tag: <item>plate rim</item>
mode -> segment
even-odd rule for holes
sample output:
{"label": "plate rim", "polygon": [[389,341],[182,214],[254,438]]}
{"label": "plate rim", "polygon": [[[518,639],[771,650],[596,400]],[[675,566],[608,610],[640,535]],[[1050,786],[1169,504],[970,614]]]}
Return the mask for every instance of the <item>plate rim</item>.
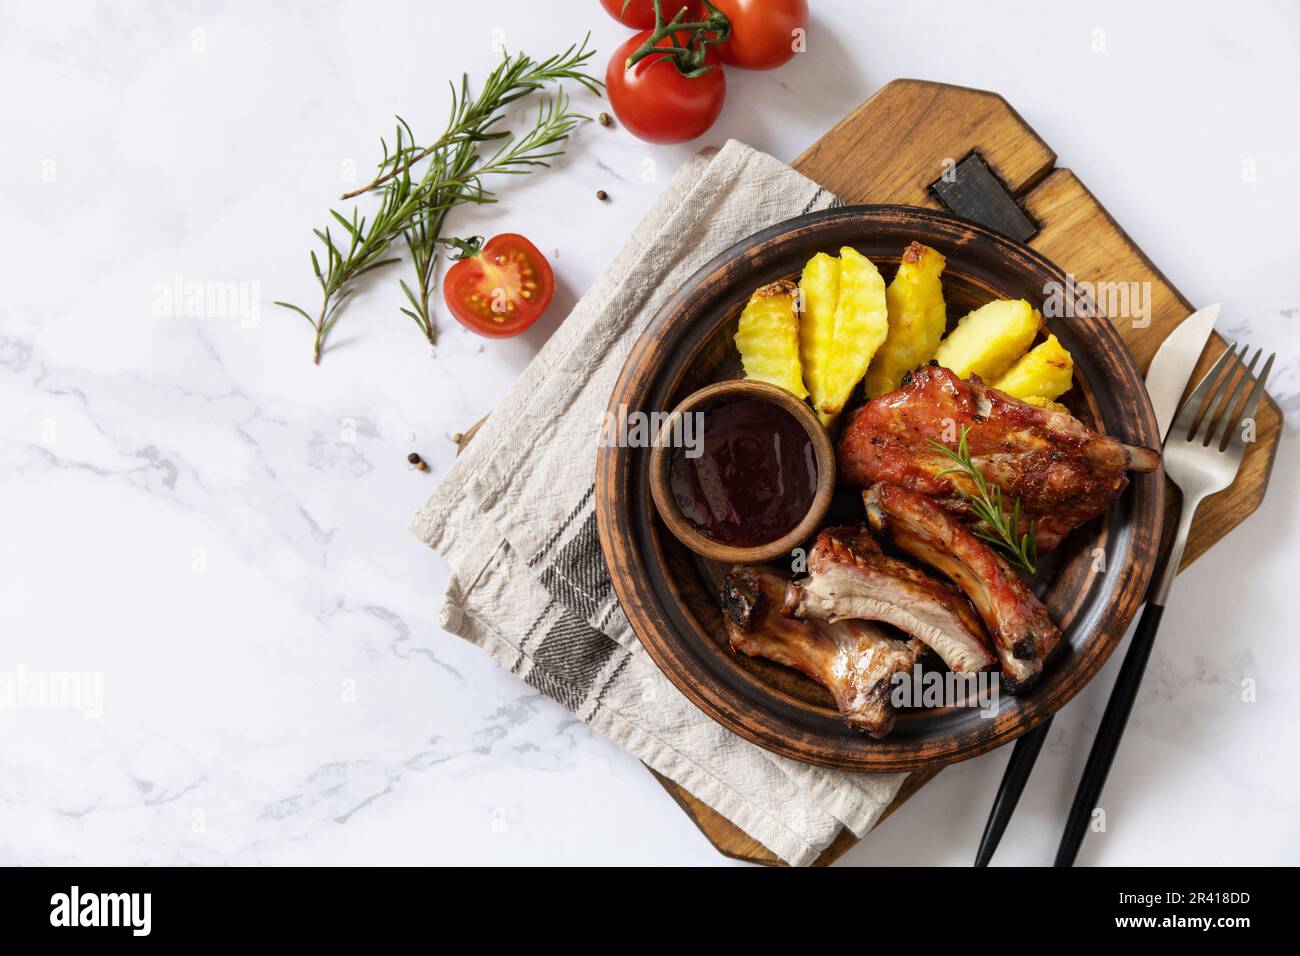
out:
{"label": "plate rim", "polygon": [[[852,771],[886,772],[925,769],[963,760],[995,749],[1036,727],[1071,700],[1098,673],[1123,638],[1144,597],[1159,550],[1163,520],[1165,487],[1162,469],[1131,482],[1124,495],[1145,494],[1133,504],[1135,513],[1149,516],[1143,527],[1132,519],[1120,527],[1132,530],[1123,577],[1106,605],[1097,610],[1081,647],[1093,643],[1098,627],[1107,626],[1109,636],[1046,697],[1032,693],[1020,699],[1019,718],[1003,729],[955,747],[930,753],[881,752],[886,742],[863,737],[861,751],[823,753],[761,726],[740,720],[721,689],[697,680],[660,644],[648,600],[650,587],[635,570],[627,568],[613,537],[619,509],[629,510],[627,490],[631,482],[629,449],[603,445],[597,449],[596,480],[597,531],[613,590],[639,642],[663,674],[707,716],[752,743],[800,762]],[[1001,247],[1002,255],[1020,256],[1041,272],[1064,284],[1069,273],[1033,248],[959,216],[925,207],[897,204],[857,204],[811,212],[768,226],[728,246],[690,275],[647,323],[625,360],[607,406],[611,411],[628,398],[629,387],[650,348],[674,330],[672,321],[712,276],[756,248],[806,230],[893,220],[928,220],[942,228],[970,234],[967,242],[986,242]],[[1138,414],[1126,439],[1159,448],[1154,412],[1133,356],[1110,321],[1101,317],[1093,331],[1094,352],[1112,358]],[[1092,317],[1101,315],[1091,302]]]}

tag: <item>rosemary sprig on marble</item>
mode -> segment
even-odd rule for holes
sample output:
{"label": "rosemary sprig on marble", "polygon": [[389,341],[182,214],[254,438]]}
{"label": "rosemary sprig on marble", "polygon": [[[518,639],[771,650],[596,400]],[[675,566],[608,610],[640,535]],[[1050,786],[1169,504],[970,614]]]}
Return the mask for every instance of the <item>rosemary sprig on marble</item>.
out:
{"label": "rosemary sprig on marble", "polygon": [[[323,248],[321,257],[313,250],[309,257],[323,296],[316,318],[301,307],[285,302],[275,303],[306,318],[315,331],[313,359],[318,365],[328,337],[361,276],[399,261],[401,256],[389,255],[392,242],[404,238],[415,272],[413,284],[400,283],[410,306],[401,310],[413,320],[431,344],[437,339],[430,307],[439,247],[450,242],[441,232],[447,215],[457,205],[495,203],[496,195],[482,184],[483,177],[497,174],[516,175],[531,172],[563,154],[562,143],[585,116],[572,110],[561,83],[569,79],[598,94],[602,84],[583,70],[594,53],[584,41],[539,63],[524,54],[507,55],[487,78],[477,96],[471,96],[467,76],[451,88],[451,107],[446,128],[431,146],[419,146],[410,126],[398,116],[392,149],[381,137],[383,155],[373,181],[342,196],[345,201],[378,192],[380,208],[369,218],[354,207],[349,217],[330,209],[334,224],[313,231]],[[542,103],[532,126],[518,136],[497,128],[512,103],[550,85],[556,85],[554,96]],[[484,156],[484,145],[497,142],[496,148]]]}
{"label": "rosemary sprig on marble", "polygon": [[974,530],[975,534],[995,547],[1009,559],[1030,574],[1035,573],[1037,557],[1035,520],[1029,520],[1025,534],[1020,534],[1021,514],[1019,497],[1014,499],[1010,514],[1005,510],[1000,487],[988,483],[982,472],[974,463],[970,454],[967,437],[969,427],[963,424],[957,450],[953,450],[939,441],[928,439],[928,444],[954,462],[955,466],[936,473],[935,479],[957,474],[967,476],[975,486],[976,495],[968,501],[982,524]]}

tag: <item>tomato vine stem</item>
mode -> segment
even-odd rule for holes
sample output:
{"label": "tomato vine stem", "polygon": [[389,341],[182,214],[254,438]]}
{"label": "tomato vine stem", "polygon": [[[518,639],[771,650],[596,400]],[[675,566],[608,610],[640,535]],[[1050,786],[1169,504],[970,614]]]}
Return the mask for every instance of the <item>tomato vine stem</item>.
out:
{"label": "tomato vine stem", "polygon": [[[665,21],[660,0],[653,0],[655,23],[646,42],[627,59],[625,69],[629,70],[644,58],[653,54],[663,54],[664,58],[671,59],[684,77],[697,78],[715,67],[704,60],[708,47],[723,43],[730,37],[731,27],[729,19],[708,0],[702,0],[709,16],[704,20],[683,22],[690,6],[685,3],[671,21]],[[660,46],[660,42],[669,36],[674,40],[672,44]],[[684,45],[680,45],[680,35],[683,31],[688,35]]]}

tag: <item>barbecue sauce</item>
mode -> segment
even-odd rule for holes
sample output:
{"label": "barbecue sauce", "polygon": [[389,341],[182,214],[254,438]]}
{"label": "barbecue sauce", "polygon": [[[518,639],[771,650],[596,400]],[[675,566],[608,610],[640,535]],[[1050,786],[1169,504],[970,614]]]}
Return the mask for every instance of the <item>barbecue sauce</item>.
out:
{"label": "barbecue sauce", "polygon": [[705,536],[728,546],[753,547],[776,540],[792,530],[808,512],[815,497],[818,474],[813,445],[804,428],[793,415],[779,406],[758,398],[742,398],[703,409],[702,443],[695,458],[684,448],[675,448],[670,467],[670,488],[683,517]]}

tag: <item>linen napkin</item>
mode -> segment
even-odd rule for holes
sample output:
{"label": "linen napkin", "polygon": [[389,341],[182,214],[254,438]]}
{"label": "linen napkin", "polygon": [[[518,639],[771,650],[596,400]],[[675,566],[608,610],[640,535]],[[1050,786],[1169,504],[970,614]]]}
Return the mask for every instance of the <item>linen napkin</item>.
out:
{"label": "linen napkin", "polygon": [[604,411],[628,353],[659,307],[704,263],[732,244],[768,226],[810,211],[842,205],[835,196],[782,163],[739,142],[730,141],[720,150],[706,150],[685,163],[610,265],[538,354],[413,519],[412,532],[448,559],[451,575],[439,621],[445,629],[475,643],[510,671],[659,772],[680,784],[791,865],[808,865],[845,826],[860,837],[870,829],[894,797],[906,774],[850,774],[808,766],[770,753],[725,730],[686,699],[658,670],[640,644],[616,600],[599,545],[594,507],[595,457]]}

